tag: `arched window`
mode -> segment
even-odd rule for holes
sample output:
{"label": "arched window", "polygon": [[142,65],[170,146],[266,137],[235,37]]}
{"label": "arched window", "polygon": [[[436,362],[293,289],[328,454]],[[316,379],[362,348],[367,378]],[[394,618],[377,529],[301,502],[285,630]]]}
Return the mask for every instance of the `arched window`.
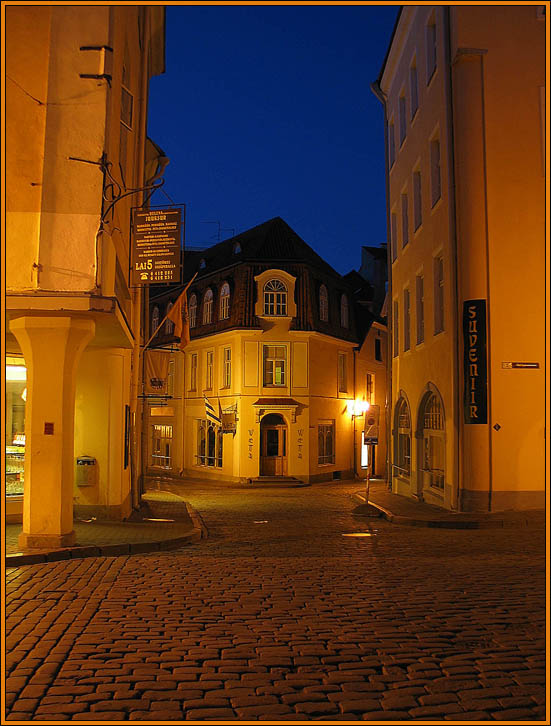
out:
{"label": "arched window", "polygon": [[283,316],[287,315],[287,289],[283,282],[276,279],[272,279],[267,282],[264,287],[264,314],[270,316]]}
{"label": "arched window", "polygon": [[157,329],[159,325],[160,319],[160,313],[159,308],[158,306],[154,306],[152,313],[151,324],[151,334],[154,334]]}
{"label": "arched window", "polygon": [[188,307],[189,323],[189,328],[195,328],[197,323],[197,297],[195,293],[193,293],[190,298]]}
{"label": "arched window", "polygon": [[203,318],[202,320],[203,324],[207,324],[212,323],[213,315],[213,291],[209,288],[206,292],[204,296],[203,303]]}
{"label": "arched window", "polygon": [[[166,322],[165,323],[165,331],[167,335],[173,335],[175,326],[173,321],[167,318]],[[173,302],[169,302],[167,306],[167,311],[166,309],[167,316],[173,306]]]}
{"label": "arched window", "polygon": [[241,246],[239,242],[235,242],[233,249],[233,253],[235,254],[239,254],[242,251]]}
{"label": "arched window", "polygon": [[200,270],[201,269],[205,269],[206,267],[206,262],[205,258],[201,258],[199,265]]}
{"label": "arched window", "polygon": [[328,293],[327,288],[323,283],[319,290],[319,316],[321,321],[328,321]]}
{"label": "arched window", "polygon": [[394,445],[394,473],[396,476],[409,477],[411,472],[411,420],[409,406],[405,398],[401,397],[396,405],[395,412]]}
{"label": "arched window", "polygon": [[220,296],[220,311],[219,316],[221,320],[229,318],[230,304],[230,289],[229,285],[226,281],[221,287]]}
{"label": "arched window", "polygon": [[341,323],[341,327],[345,328],[349,328],[349,308],[348,299],[345,293],[341,295],[340,313]]}
{"label": "arched window", "polygon": [[440,397],[432,391],[425,399],[421,414],[423,441],[423,478],[424,484],[439,490],[444,490],[445,470],[445,428],[443,412]]}

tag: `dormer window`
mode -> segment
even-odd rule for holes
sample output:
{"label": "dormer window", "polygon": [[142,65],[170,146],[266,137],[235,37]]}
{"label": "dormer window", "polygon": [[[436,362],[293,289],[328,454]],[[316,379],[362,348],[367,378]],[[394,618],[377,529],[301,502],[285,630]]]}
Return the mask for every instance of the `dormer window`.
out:
{"label": "dormer window", "polygon": [[197,323],[197,297],[195,293],[190,296],[188,311],[189,319],[189,324],[190,328],[195,328]]}
{"label": "dormer window", "polygon": [[199,263],[199,268],[201,269],[205,269],[206,267],[206,260],[203,258],[202,257]]}
{"label": "dormer window", "polygon": [[234,243],[233,252],[234,254],[238,254],[242,251],[241,246],[239,242]]}
{"label": "dormer window", "polygon": [[223,320],[229,318],[230,304],[230,285],[226,282],[221,286],[220,297],[220,304],[219,319]]}
{"label": "dormer window", "polygon": [[203,318],[202,320],[203,324],[208,324],[212,323],[213,315],[213,291],[209,288],[206,292],[204,297],[203,304]]}
{"label": "dormer window", "polygon": [[328,293],[327,288],[323,283],[319,290],[319,316],[321,321],[328,321]]}
{"label": "dormer window", "polygon": [[272,279],[267,282],[264,287],[264,314],[268,316],[287,316],[287,289],[284,283],[276,279]]}
{"label": "dormer window", "polygon": [[349,328],[349,305],[347,295],[342,293],[341,298],[340,314],[341,320],[341,327],[345,328]]}

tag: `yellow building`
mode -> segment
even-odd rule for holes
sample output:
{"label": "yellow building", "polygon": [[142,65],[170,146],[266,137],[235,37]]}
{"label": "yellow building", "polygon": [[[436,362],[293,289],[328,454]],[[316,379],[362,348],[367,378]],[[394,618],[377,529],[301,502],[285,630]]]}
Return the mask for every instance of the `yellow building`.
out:
{"label": "yellow building", "polygon": [[136,478],[136,451],[131,450],[137,401],[141,292],[128,289],[130,210],[144,201],[142,190],[157,173],[159,151],[145,136],[149,77],[164,72],[164,9],[160,6],[13,5],[6,7],[6,305],[9,325],[7,335],[7,517],[24,517],[20,546],[64,546],[73,543],[73,502],[85,511],[116,518],[125,517],[132,509],[131,480]]}
{"label": "yellow building", "polygon": [[545,438],[545,81],[546,22],[544,5],[489,5],[407,6],[401,10],[381,73],[372,88],[384,105],[387,143],[387,179],[392,353],[391,371],[393,491],[450,509],[487,511],[544,506]]}
{"label": "yellow building", "polygon": [[[168,388],[159,395],[150,394],[145,421],[149,434],[148,473],[244,483],[263,481],[262,477],[310,482],[367,475],[367,449],[363,443],[365,401],[380,406],[383,420],[386,389],[386,325],[361,306],[363,297],[368,304],[370,286],[363,278],[353,281],[339,275],[306,244],[282,219],[276,218],[203,251],[186,251],[184,267],[186,280],[198,273],[188,292],[191,341],[182,352],[166,353]],[[151,331],[156,329],[182,288],[151,290]],[[152,343],[156,349],[175,341],[173,323],[168,319]],[[386,456],[384,435],[377,447],[375,472],[384,477]],[[206,417],[205,397],[225,422],[222,428]]]}

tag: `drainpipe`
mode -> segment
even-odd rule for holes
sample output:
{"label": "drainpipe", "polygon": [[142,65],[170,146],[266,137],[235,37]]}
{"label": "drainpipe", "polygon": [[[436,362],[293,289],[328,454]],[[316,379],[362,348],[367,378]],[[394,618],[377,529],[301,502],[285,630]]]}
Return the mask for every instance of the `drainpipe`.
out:
{"label": "drainpipe", "polygon": [[371,84],[371,90],[383,106],[384,116],[385,162],[385,187],[387,202],[386,206],[387,228],[387,274],[388,282],[387,301],[388,305],[387,314],[387,386],[386,429],[387,443],[386,456],[387,486],[392,489],[392,476],[391,453],[392,445],[391,430],[392,408],[393,397],[392,392],[392,355],[390,349],[393,337],[392,328],[393,323],[392,316],[392,243],[390,236],[390,196],[389,173],[388,125],[387,110],[387,98],[380,86],[380,78]]}

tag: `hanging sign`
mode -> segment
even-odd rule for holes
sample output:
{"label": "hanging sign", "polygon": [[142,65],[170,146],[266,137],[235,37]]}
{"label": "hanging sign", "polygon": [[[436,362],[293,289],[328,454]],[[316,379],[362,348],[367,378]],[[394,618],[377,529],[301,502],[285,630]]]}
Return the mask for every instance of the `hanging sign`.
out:
{"label": "hanging sign", "polygon": [[487,424],[487,364],[486,341],[486,299],[464,301],[463,308],[464,378],[464,424]]}
{"label": "hanging sign", "polygon": [[151,210],[135,210],[133,214],[133,225],[131,267],[131,286],[139,286],[154,283],[179,283],[181,266],[181,209],[153,209]]}
{"label": "hanging sign", "polygon": [[371,405],[365,414],[364,429],[364,444],[378,444],[379,429],[380,409],[379,405]]}
{"label": "hanging sign", "polygon": [[163,396],[167,394],[168,367],[169,363],[169,355],[165,352],[153,350],[144,350],[145,362],[145,393],[148,395],[156,395]]}

